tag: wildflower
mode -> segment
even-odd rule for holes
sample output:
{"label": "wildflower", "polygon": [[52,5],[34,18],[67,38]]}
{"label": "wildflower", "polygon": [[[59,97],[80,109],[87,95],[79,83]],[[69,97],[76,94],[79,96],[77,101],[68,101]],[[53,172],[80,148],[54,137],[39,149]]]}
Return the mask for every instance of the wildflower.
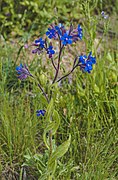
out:
{"label": "wildflower", "polygon": [[82,39],[83,35],[81,26],[79,24],[78,26],[78,30],[77,28],[78,33],[78,37],[81,39]]}
{"label": "wildflower", "polygon": [[45,41],[41,38],[40,38],[36,40],[35,39],[35,44],[33,45],[38,46],[41,48],[44,48]]}
{"label": "wildflower", "polygon": [[52,55],[56,53],[55,52],[53,49],[53,45],[52,47],[51,43],[47,49],[47,54],[49,54],[49,58],[52,58]]}
{"label": "wildflower", "polygon": [[62,34],[61,30],[59,26],[55,26],[55,29],[57,33],[61,36]]}
{"label": "wildflower", "polygon": [[61,36],[60,40],[61,40],[63,45],[72,44],[72,36],[68,35],[68,32],[66,32],[66,34],[65,32],[63,36]]}
{"label": "wildflower", "polygon": [[92,56],[92,52],[90,52],[88,56],[88,60],[92,62],[92,64],[96,64],[96,58]]}
{"label": "wildflower", "polygon": [[29,76],[32,76],[33,77],[30,73],[25,63],[24,67],[21,63],[19,67],[18,65],[16,68],[16,70],[19,76],[17,77],[21,80],[25,79]]}
{"label": "wildflower", "polygon": [[78,26],[76,29],[73,29],[72,30],[73,27],[72,25],[71,29],[72,29],[71,32],[70,34],[72,37],[72,41],[75,42],[79,40],[79,39],[82,40],[83,34],[82,29],[79,23]]}
{"label": "wildflower", "polygon": [[53,29],[49,28],[48,27],[48,31],[46,32],[46,36],[47,35],[49,39],[56,38],[56,33],[55,29],[51,28]]}
{"label": "wildflower", "polygon": [[34,41],[36,42],[31,46],[38,46],[36,49],[32,50],[32,53],[35,54],[37,53],[40,54],[45,46],[45,41],[41,38],[38,39]]}
{"label": "wildflower", "polygon": [[84,64],[86,59],[87,59],[87,56],[85,55],[81,55],[79,58],[79,62],[83,64]]}
{"label": "wildflower", "polygon": [[42,116],[40,115],[44,116],[46,112],[45,110],[37,110],[36,112],[37,116]]}
{"label": "wildflower", "polygon": [[81,67],[79,68],[84,71],[85,72],[86,72],[90,73],[92,69],[92,65],[95,64],[96,64],[96,58],[92,56],[92,52],[90,52],[88,56],[88,57],[85,55],[81,55],[79,58],[79,64],[77,64]]}
{"label": "wildflower", "polygon": [[108,14],[107,16],[103,10],[101,13],[101,14],[104,19],[108,19]]}
{"label": "wildflower", "polygon": [[66,31],[64,27],[60,22],[58,26],[55,26],[55,29],[59,36],[61,37]]}

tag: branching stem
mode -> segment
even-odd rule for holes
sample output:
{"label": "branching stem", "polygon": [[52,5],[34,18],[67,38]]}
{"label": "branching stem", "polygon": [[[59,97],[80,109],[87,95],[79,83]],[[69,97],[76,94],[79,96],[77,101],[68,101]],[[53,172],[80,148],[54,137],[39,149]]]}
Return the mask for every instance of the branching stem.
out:
{"label": "branching stem", "polygon": [[59,36],[58,35],[59,39],[59,44],[60,48],[59,46],[60,49],[58,58],[58,62],[56,70],[55,76],[53,80],[52,84],[54,84],[57,78],[59,71],[60,67],[61,55],[64,45],[61,46],[61,41]]}
{"label": "branching stem", "polygon": [[70,72],[63,76],[55,82],[58,82],[70,75],[78,65],[77,65],[75,66],[74,66]]}

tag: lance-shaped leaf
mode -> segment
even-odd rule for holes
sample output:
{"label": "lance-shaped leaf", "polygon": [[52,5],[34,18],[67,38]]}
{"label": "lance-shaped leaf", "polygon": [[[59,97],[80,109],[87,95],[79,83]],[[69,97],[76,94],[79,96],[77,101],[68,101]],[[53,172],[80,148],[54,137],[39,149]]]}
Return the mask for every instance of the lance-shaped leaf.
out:
{"label": "lance-shaped leaf", "polygon": [[51,130],[52,131],[52,135],[54,135],[56,132],[60,124],[60,118],[58,113],[55,109],[52,116],[52,121],[48,124],[44,131],[43,138],[46,146],[49,150],[49,145],[47,141],[46,134]]}
{"label": "lance-shaped leaf", "polygon": [[54,151],[49,159],[48,164],[48,171],[53,174],[54,174],[54,173],[56,169],[57,159],[61,157],[67,152],[70,145],[71,139],[71,135],[69,135],[69,139],[56,148],[55,153]]}
{"label": "lance-shaped leaf", "polygon": [[50,118],[54,109],[53,104],[53,100],[52,98],[47,108],[46,113],[46,120],[49,121],[50,121]]}

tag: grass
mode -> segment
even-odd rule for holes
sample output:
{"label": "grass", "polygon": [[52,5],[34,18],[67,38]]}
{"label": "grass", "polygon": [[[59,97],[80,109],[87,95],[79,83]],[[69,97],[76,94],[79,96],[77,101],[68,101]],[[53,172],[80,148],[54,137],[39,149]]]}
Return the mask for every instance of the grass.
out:
{"label": "grass", "polygon": [[[114,180],[118,179],[118,146],[118,126],[117,79],[117,59],[116,38],[108,38],[108,33],[101,44],[99,53],[94,47],[94,38],[92,39],[93,35],[95,35],[96,26],[93,28],[85,22],[85,28],[89,27],[89,34],[91,37],[91,41],[87,42],[87,49],[92,47],[97,55],[97,64],[94,68],[91,74],[84,74],[78,69],[76,69],[72,76],[72,82],[68,83],[69,79],[68,78],[62,81],[62,86],[60,86],[56,93],[55,107],[58,111],[61,118],[61,123],[58,130],[53,139],[53,145],[57,146],[63,143],[68,137],[70,133],[72,135],[71,142],[68,152],[63,157],[59,159],[57,168],[53,178],[59,180],[67,180],[71,179],[84,180]],[[23,50],[21,40],[20,43],[20,47],[17,43],[13,44],[1,40],[0,50],[1,64],[0,68],[1,84],[0,88],[1,92],[0,100],[1,104],[0,127],[0,171],[1,179],[9,180],[16,179],[22,180],[24,178],[33,180],[33,178],[37,180],[45,169],[48,158],[48,152],[43,141],[43,133],[45,126],[45,118],[37,118],[35,113],[37,109],[41,109],[45,108],[45,101],[41,93],[34,82],[30,78],[23,82],[19,82],[15,74],[15,60],[17,64],[24,61],[30,64],[30,70],[38,77],[45,89],[48,89],[47,84],[53,74],[48,62],[43,64],[41,58],[36,57],[30,57],[34,59],[29,62],[29,51]],[[70,57],[67,49],[67,59]],[[111,42],[110,46],[107,42]],[[99,38],[97,34],[96,38]],[[75,51],[72,55],[77,52]]]}

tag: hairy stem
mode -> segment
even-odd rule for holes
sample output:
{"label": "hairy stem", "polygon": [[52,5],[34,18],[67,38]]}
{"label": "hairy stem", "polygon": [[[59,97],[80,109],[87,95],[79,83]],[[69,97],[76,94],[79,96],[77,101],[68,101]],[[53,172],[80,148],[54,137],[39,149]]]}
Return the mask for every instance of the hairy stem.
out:
{"label": "hairy stem", "polygon": [[38,86],[42,92],[48,103],[49,103],[49,100],[45,92],[41,86],[37,81],[35,77],[31,74],[30,75],[35,81],[38,85]]}
{"label": "hairy stem", "polygon": [[56,70],[55,76],[53,80],[52,84],[54,84],[57,78],[59,71],[60,67],[60,63],[62,50],[64,46],[64,44],[61,48],[61,40],[60,42],[60,50],[58,58],[58,64]]}
{"label": "hairy stem", "polygon": [[46,99],[49,104],[49,100],[46,94],[40,84],[38,84],[38,86],[42,92]]}
{"label": "hairy stem", "polygon": [[78,68],[78,65],[77,65],[75,66],[74,66],[70,72],[63,76],[59,79],[55,82],[58,82],[70,75],[74,70],[77,66]]}
{"label": "hairy stem", "polygon": [[51,58],[51,61],[53,66],[56,71],[57,69],[54,63],[53,58]]}

